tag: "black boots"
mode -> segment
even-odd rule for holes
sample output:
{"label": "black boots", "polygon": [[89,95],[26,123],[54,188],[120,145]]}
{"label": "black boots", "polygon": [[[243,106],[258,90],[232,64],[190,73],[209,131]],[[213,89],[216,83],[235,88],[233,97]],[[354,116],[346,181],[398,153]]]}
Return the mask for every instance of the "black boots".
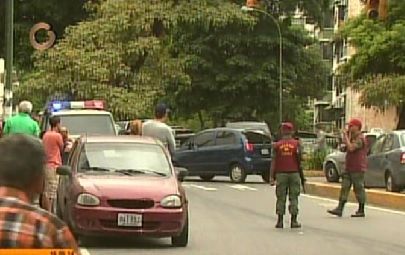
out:
{"label": "black boots", "polygon": [[[299,223],[297,219],[297,215],[293,215],[291,216],[291,220],[290,225],[291,223],[291,228],[301,228],[301,224]],[[284,215],[278,215],[278,219],[275,227],[276,228],[280,229],[284,227],[283,216]]]}
{"label": "black boots", "polygon": [[342,217],[343,213],[343,210],[346,202],[344,201],[340,201],[338,205],[335,209],[326,211],[330,214],[340,217]]}
{"label": "black boots", "polygon": [[351,217],[359,218],[357,217],[365,217],[365,204],[363,203],[359,203],[359,207],[357,211],[353,214],[352,213]]}
{"label": "black boots", "polygon": [[278,218],[275,228],[279,228],[280,229],[284,227],[283,220],[283,215],[279,214],[281,215],[278,215]]}
{"label": "black boots", "polygon": [[301,224],[299,223],[297,219],[297,215],[291,215],[291,220],[290,225],[291,223],[291,228],[301,228]]}
{"label": "black boots", "polygon": [[[343,210],[346,202],[342,200],[336,208],[332,210],[330,210],[326,211],[330,214],[340,217],[342,217],[343,213]],[[357,217],[355,218],[361,217],[365,217],[365,204],[363,203],[359,203],[359,207],[357,211],[353,214],[352,213],[351,217]]]}

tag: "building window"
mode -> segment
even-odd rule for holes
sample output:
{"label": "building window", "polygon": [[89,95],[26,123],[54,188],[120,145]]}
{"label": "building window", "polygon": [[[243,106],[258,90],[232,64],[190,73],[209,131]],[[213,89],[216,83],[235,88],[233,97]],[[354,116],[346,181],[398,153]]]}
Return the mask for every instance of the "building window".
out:
{"label": "building window", "polygon": [[333,45],[329,42],[323,42],[322,44],[321,42],[322,54],[323,60],[327,60],[332,61],[333,57]]}
{"label": "building window", "polygon": [[325,13],[325,16],[323,20],[323,27],[326,28],[333,28],[334,26],[334,16],[332,11],[330,11]]}
{"label": "building window", "polygon": [[333,91],[333,86],[334,88],[333,84],[334,76],[332,75],[331,74],[328,78],[327,87],[327,91]]}

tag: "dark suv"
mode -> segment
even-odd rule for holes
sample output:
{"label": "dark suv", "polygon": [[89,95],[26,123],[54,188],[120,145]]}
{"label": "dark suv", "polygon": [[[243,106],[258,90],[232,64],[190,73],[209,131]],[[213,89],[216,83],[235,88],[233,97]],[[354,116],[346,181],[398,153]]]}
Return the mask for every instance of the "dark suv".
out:
{"label": "dark suv", "polygon": [[271,153],[272,139],[267,133],[261,130],[249,129],[219,128],[201,131],[187,141],[175,152],[174,161],[180,166],[187,168],[189,171],[189,176],[197,176],[206,181],[212,180],[216,176],[229,176],[232,182],[236,182],[240,183],[244,182],[247,176],[256,174],[261,175],[265,182],[269,182],[269,174],[271,159]]}

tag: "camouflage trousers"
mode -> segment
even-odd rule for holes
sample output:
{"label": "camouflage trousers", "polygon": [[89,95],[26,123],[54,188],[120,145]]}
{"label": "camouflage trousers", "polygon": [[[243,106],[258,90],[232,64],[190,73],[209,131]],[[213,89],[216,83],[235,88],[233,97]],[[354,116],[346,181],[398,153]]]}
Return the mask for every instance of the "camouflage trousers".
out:
{"label": "camouflage trousers", "polygon": [[346,173],[348,172],[344,173],[343,172],[342,179],[340,195],[340,201],[345,202],[347,202],[350,191],[352,186],[353,186],[354,193],[358,203],[365,203],[366,201],[366,195],[364,177],[364,172]]}
{"label": "camouflage trousers", "polygon": [[298,215],[299,210],[298,208],[299,202],[299,198],[301,186],[300,177],[299,173],[276,173],[276,195],[277,199],[276,206],[276,215],[285,215],[286,207],[287,195],[289,200],[289,213],[293,215]]}

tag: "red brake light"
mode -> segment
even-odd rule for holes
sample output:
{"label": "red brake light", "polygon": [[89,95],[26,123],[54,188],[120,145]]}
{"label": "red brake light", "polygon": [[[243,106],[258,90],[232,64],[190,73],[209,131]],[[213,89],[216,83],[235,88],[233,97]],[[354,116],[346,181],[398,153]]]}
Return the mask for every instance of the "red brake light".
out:
{"label": "red brake light", "polygon": [[405,152],[402,152],[400,156],[400,163],[405,164]]}
{"label": "red brake light", "polygon": [[84,101],[84,108],[87,109],[102,109],[100,110],[104,109],[104,102],[100,100],[92,100],[90,101]]}
{"label": "red brake light", "polygon": [[254,145],[250,143],[246,143],[245,146],[246,150],[249,151],[253,151],[254,149]]}

